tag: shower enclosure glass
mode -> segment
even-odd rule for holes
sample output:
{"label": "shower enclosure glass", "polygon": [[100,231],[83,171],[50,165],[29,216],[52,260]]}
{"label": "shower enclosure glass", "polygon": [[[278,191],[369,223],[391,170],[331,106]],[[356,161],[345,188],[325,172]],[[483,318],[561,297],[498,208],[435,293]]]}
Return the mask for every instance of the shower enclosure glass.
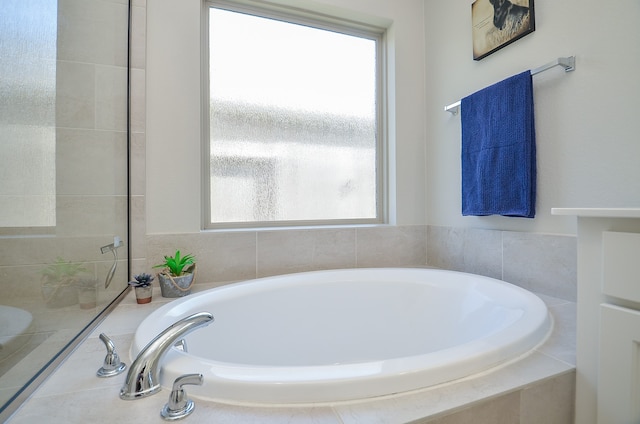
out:
{"label": "shower enclosure glass", "polygon": [[129,0],[0,0],[0,176],[0,341],[0,414],[23,391],[25,386],[64,349],[125,289],[128,278],[128,50]]}

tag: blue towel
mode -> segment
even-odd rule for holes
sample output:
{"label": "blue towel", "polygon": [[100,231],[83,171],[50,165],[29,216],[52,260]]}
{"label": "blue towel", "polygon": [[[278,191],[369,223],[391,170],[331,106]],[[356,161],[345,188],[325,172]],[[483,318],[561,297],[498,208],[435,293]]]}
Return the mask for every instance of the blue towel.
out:
{"label": "blue towel", "polygon": [[498,215],[533,218],[535,214],[536,180],[536,159],[532,77],[529,70],[502,81],[466,97],[461,100],[462,140],[461,165],[462,173],[462,215]]}

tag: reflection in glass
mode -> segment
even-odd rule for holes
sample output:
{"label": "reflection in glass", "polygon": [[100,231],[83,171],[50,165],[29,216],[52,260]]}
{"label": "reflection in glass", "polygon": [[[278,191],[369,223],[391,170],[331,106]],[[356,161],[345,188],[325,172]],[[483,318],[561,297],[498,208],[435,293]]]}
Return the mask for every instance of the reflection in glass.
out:
{"label": "reflection in glass", "polygon": [[38,227],[55,225],[55,127],[57,16],[57,2],[48,0],[2,0],[2,23],[0,27],[0,137],[0,144],[3,153],[0,157],[0,209],[0,227]]}
{"label": "reflection in glass", "polygon": [[[124,289],[128,280],[127,175],[128,130],[127,123],[128,26],[129,4],[120,0],[0,0],[0,178],[0,331],[0,414],[7,408],[7,403]],[[104,283],[113,268],[114,255],[102,253],[100,248],[114,242],[115,237],[122,238],[118,264],[110,287],[105,290]]]}

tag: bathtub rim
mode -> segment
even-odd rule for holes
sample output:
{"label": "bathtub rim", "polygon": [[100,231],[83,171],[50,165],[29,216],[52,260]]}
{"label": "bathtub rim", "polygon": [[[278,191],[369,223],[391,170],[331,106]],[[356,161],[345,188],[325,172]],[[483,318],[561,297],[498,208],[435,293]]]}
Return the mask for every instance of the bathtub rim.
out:
{"label": "bathtub rim", "polygon": [[[514,290],[537,303],[536,308],[543,308],[545,312],[542,320],[530,336],[525,349],[520,338],[507,345],[498,357],[485,362],[481,370],[474,366],[475,361],[483,356],[492,356],[495,352],[485,352],[481,355],[467,358],[462,362],[448,363],[448,357],[460,350],[465,350],[470,343],[491,342],[492,335],[438,352],[426,354],[441,361],[437,372],[431,371],[432,375],[425,379],[422,368],[418,366],[425,354],[358,364],[340,364],[331,366],[336,370],[344,372],[358,365],[383,368],[387,371],[397,365],[399,361],[404,362],[402,369],[403,378],[398,379],[396,374],[375,375],[351,373],[348,379],[340,378],[333,380],[321,377],[314,381],[313,376],[326,372],[327,366],[266,366],[228,363],[197,357],[220,368],[236,369],[240,367],[255,377],[260,375],[261,390],[270,390],[269,400],[243,393],[247,390],[246,380],[227,378],[231,375],[217,374],[222,378],[209,384],[222,384],[233,393],[232,397],[205,395],[202,388],[195,387],[189,391],[196,397],[210,401],[232,404],[273,406],[278,405],[289,406],[356,401],[369,398],[392,396],[403,393],[421,390],[460,380],[502,367],[528,355],[545,342],[553,330],[553,320],[546,305],[536,294],[514,284],[488,277],[469,273],[431,268],[386,267],[382,268],[352,268],[303,272],[264,277],[242,281],[212,288],[188,297],[178,299],[161,306],[142,322],[152,322],[155,317],[166,316],[169,311],[183,310],[173,318],[177,319],[200,310],[196,308],[185,311],[182,305],[192,303],[194,298],[204,296],[209,293],[223,293],[239,289],[251,289],[267,280],[278,279],[283,285],[292,278],[350,272],[357,274],[364,272],[380,272],[426,271],[454,276],[484,280]],[[162,386],[171,387],[172,380],[182,374],[184,369],[189,369],[191,355],[172,349],[167,356],[163,367]],[[283,383],[297,385],[304,390],[305,384],[328,384],[327,395],[314,395],[313,399],[289,400],[288,389],[281,390]],[[351,394],[354,387],[370,381],[376,377],[378,386],[362,391],[356,397]],[[130,352],[132,359],[143,344],[137,339],[141,323],[135,333]],[[302,383],[298,377],[284,382],[278,374],[284,371],[306,379]],[[417,377],[427,382],[418,387],[406,388]],[[380,394],[379,384],[391,388]],[[265,283],[261,290],[271,290]],[[407,368],[407,363],[416,363],[411,366]]]}

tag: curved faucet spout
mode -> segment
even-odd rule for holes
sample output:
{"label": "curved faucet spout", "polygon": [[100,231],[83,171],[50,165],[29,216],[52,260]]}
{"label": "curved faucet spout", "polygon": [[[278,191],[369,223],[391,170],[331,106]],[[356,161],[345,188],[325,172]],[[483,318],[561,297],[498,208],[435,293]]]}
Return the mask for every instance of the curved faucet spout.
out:
{"label": "curved faucet spout", "polygon": [[160,383],[159,379],[160,363],[162,359],[168,351],[180,338],[194,330],[207,325],[213,321],[213,317],[210,313],[204,312],[200,312],[181,319],[164,330],[142,349],[130,367],[123,386],[120,392],[120,398],[126,400],[134,400],[149,396],[160,391]]}

